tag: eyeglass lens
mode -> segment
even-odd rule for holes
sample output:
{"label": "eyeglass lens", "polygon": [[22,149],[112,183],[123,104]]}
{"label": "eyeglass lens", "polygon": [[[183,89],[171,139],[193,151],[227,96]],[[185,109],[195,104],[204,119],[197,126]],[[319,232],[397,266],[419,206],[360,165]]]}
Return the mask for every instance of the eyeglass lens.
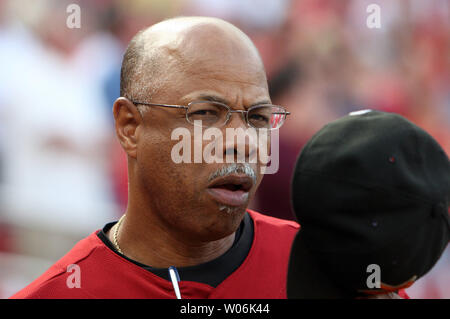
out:
{"label": "eyeglass lens", "polygon": [[[231,115],[228,108],[220,103],[210,102],[194,102],[189,105],[186,116],[188,121],[193,124],[197,121],[201,121],[203,127],[209,127],[213,126],[218,127],[223,126],[228,120]],[[254,128],[260,128],[275,129],[280,127],[283,123],[286,116],[284,109],[277,106],[268,106],[262,105],[258,106],[252,107],[247,114],[247,123]]]}

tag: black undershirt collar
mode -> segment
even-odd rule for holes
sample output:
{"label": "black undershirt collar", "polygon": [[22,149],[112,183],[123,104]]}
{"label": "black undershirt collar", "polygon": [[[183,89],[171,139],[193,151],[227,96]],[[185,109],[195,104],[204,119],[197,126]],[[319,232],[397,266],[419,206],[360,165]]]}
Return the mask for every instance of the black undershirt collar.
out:
{"label": "black undershirt collar", "polygon": [[[237,231],[233,245],[222,255],[215,259],[199,265],[177,268],[181,281],[191,281],[203,283],[211,286],[216,287],[240,266],[247,256],[252,245],[254,229],[253,222],[249,214],[245,213],[243,220]],[[145,265],[133,260],[118,252],[107,236],[107,231],[112,228],[117,221],[106,224],[103,229],[96,234],[106,246],[122,257],[162,278],[170,281],[169,273],[167,268],[156,268]]]}

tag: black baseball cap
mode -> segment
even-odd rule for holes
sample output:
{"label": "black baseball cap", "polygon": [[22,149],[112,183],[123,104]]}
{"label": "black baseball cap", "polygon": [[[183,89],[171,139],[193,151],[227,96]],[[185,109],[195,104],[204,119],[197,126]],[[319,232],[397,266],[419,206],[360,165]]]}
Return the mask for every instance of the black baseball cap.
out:
{"label": "black baseball cap", "polygon": [[[428,272],[439,259],[450,239],[449,201],[450,197],[450,165],[448,157],[436,141],[421,128],[397,114],[367,110],[352,113],[325,126],[310,139],[299,155],[292,180],[292,203],[296,218],[301,226],[292,246],[288,271],[287,298],[353,298],[367,292],[392,291],[419,278]],[[379,267],[381,287],[370,288],[367,283],[373,271],[373,267]]]}

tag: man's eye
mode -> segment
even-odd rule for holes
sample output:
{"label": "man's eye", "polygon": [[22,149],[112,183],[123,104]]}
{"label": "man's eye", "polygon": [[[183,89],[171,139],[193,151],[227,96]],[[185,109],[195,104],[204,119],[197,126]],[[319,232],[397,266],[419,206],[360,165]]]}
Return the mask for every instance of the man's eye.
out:
{"label": "man's eye", "polygon": [[250,120],[254,121],[258,121],[267,122],[269,121],[269,118],[266,116],[258,114],[254,114],[250,116]]}
{"label": "man's eye", "polygon": [[191,113],[190,114],[190,115],[205,116],[213,116],[217,115],[217,111],[213,110],[198,110]]}

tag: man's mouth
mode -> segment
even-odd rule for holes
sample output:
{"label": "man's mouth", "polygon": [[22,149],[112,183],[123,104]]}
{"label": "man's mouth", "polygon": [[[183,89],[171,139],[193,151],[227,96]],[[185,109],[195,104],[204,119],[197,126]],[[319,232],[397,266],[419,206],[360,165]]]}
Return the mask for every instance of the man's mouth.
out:
{"label": "man's mouth", "polygon": [[230,174],[230,175],[219,177],[213,180],[208,187],[207,191],[216,201],[228,206],[241,206],[247,203],[249,195],[249,192],[253,185],[253,179],[247,175],[241,174]]}

